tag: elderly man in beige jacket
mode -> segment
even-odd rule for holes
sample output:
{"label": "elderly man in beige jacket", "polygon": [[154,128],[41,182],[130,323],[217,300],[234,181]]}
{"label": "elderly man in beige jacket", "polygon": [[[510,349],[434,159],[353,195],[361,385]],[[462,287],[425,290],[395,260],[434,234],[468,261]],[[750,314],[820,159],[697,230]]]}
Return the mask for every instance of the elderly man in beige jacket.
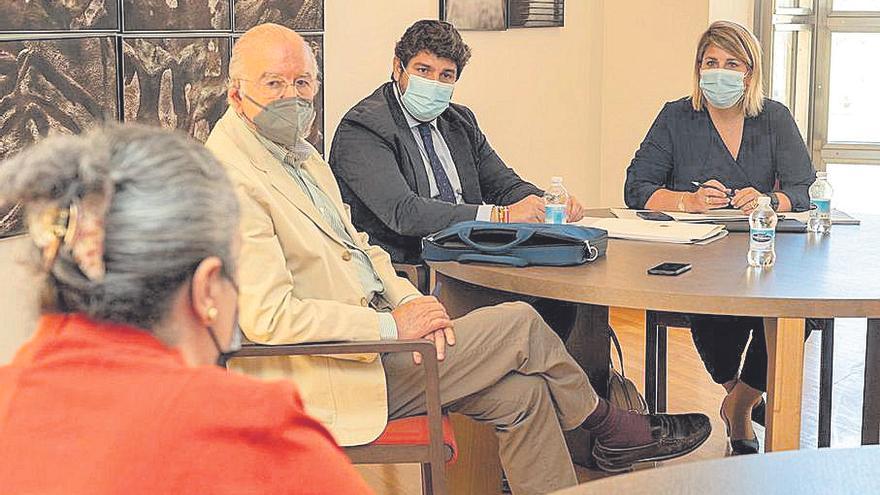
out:
{"label": "elderly man in beige jacket", "polygon": [[[627,469],[639,461],[670,458],[692,451],[708,437],[708,419],[703,415],[637,416],[615,409],[596,395],[585,374],[567,353],[562,342],[529,305],[515,303],[479,309],[453,322],[437,299],[423,296],[406,280],[395,275],[388,255],[353,227],[329,166],[304,139],[314,120],[313,99],[318,90],[319,75],[313,54],[300,36],[287,28],[267,23],[249,30],[234,46],[230,68],[229,109],[212,131],[207,144],[227,169],[241,204],[240,325],[248,339],[263,344],[429,338],[436,343],[441,362],[441,398],[444,408],[493,424],[499,438],[501,459],[514,493],[545,493],[577,483],[562,431],[584,426],[599,439],[594,452],[602,465],[611,470]],[[298,383],[308,412],[323,422],[341,445],[366,444],[379,436],[388,420],[426,412],[417,356],[386,355],[250,358],[233,360],[230,366],[261,377],[290,379]]]}

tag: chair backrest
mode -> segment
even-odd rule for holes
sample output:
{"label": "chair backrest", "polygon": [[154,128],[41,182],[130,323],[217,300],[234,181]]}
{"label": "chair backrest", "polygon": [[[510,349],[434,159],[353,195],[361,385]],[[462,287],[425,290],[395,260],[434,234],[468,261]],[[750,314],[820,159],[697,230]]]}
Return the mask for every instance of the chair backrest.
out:
{"label": "chair backrest", "polygon": [[393,263],[393,266],[396,272],[399,276],[407,278],[421,293],[426,295],[430,294],[430,270],[425,264]]}

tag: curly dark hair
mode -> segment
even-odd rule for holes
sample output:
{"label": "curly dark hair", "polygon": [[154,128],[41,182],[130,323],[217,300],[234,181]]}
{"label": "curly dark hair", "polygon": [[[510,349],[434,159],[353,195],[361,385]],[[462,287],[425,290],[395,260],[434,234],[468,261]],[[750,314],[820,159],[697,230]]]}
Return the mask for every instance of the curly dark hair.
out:
{"label": "curly dark hair", "polygon": [[456,64],[459,78],[471,55],[471,51],[452,24],[444,21],[432,20],[420,20],[408,28],[395,46],[395,54],[404,66],[408,65],[411,59],[421,51],[426,50],[439,57],[451,60]]}

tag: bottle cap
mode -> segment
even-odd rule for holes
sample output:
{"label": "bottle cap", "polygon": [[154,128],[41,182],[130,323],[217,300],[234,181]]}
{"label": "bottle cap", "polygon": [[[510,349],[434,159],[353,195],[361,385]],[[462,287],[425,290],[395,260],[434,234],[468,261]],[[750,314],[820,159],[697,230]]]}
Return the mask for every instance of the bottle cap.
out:
{"label": "bottle cap", "polygon": [[769,206],[771,203],[771,198],[768,196],[760,196],[758,199],[758,205],[763,206]]}
{"label": "bottle cap", "polygon": [[817,178],[819,178],[823,179],[827,177],[827,172],[823,171],[818,171],[817,174]]}
{"label": "bottle cap", "polygon": [[555,176],[551,178],[551,184],[555,185],[564,183],[563,182],[563,178],[558,176]]}

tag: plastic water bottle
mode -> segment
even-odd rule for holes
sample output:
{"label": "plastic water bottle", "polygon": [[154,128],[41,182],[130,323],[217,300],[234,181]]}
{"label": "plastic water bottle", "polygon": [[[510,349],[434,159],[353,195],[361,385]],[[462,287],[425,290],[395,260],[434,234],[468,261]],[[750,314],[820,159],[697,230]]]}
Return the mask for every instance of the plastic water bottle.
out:
{"label": "plastic water bottle", "polygon": [[753,267],[771,267],[775,262],[775,237],[778,218],[776,213],[770,206],[770,197],[763,196],[758,199],[758,206],[749,216],[750,228],[750,239],[748,257],[749,265]]}
{"label": "plastic water bottle", "polygon": [[811,202],[810,217],[808,223],[808,230],[812,232],[821,233],[828,233],[831,229],[831,201],[833,190],[830,184],[827,180],[827,172],[817,172],[817,180],[809,187],[810,204]]}
{"label": "plastic water bottle", "polygon": [[566,223],[567,215],[567,204],[569,196],[567,191],[564,187],[562,177],[551,177],[551,186],[546,191],[544,196],[545,206],[545,223],[550,224],[562,224]]}

